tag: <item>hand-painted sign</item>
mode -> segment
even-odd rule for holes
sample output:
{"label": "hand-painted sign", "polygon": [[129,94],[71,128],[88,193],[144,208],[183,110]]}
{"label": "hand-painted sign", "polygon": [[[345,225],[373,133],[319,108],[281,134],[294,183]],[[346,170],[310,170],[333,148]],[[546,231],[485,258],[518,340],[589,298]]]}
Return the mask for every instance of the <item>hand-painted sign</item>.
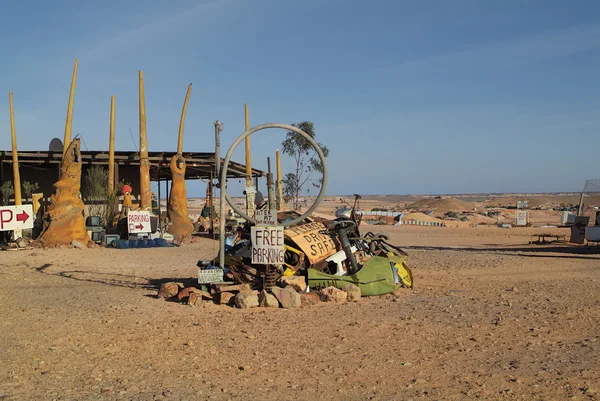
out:
{"label": "hand-painted sign", "polygon": [[147,233],[151,232],[150,211],[129,211],[127,216],[128,230],[129,233]]}
{"label": "hand-painted sign", "polygon": [[286,228],[285,232],[285,236],[297,245],[306,255],[311,264],[313,264],[325,259],[337,252],[336,245],[331,237],[327,232],[327,228],[321,222],[312,222],[304,225]]}
{"label": "hand-painted sign", "polygon": [[254,217],[257,225],[266,225],[275,226],[277,223],[277,212],[273,210],[267,209],[256,209]]}
{"label": "hand-painted sign", "polygon": [[224,269],[199,269],[198,274],[198,283],[203,284],[219,282],[223,282],[224,278]]}
{"label": "hand-painted sign", "polygon": [[252,226],[251,229],[252,255],[252,264],[284,264],[284,228],[281,226]]}
{"label": "hand-painted sign", "polygon": [[19,206],[0,206],[0,231],[11,231],[21,229],[29,229],[33,228],[34,216],[32,205],[21,205]]}

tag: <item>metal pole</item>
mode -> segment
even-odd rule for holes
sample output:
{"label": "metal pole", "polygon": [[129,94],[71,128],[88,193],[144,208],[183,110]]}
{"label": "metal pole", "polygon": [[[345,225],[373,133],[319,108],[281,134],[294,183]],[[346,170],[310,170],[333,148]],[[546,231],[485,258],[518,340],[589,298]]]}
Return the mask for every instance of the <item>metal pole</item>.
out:
{"label": "metal pole", "polygon": [[[214,123],[215,129],[215,176],[216,176],[218,180],[220,176],[220,169],[221,165],[220,160],[220,131],[221,133],[223,123],[218,120],[217,119]],[[212,179],[211,181],[211,186],[212,184]]]}

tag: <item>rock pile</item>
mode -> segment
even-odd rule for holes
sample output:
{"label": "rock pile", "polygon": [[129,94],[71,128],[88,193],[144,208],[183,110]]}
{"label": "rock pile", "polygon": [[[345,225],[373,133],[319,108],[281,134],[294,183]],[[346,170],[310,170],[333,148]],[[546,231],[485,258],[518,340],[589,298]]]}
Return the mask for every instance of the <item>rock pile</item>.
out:
{"label": "rock pile", "polygon": [[260,292],[253,290],[249,284],[229,285],[212,285],[210,292],[194,287],[187,287],[181,282],[166,282],[161,285],[157,295],[158,298],[171,299],[192,306],[200,305],[204,301],[211,301],[215,304],[233,306],[242,309],[246,309],[258,307],[273,308],[297,308],[301,306],[310,306],[325,302],[340,304],[350,301],[358,301],[361,296],[361,289],[353,284],[347,284],[341,289],[334,287],[328,287],[318,291],[307,292],[307,287],[304,277],[298,276],[280,278],[276,286],[269,291],[264,290]]}

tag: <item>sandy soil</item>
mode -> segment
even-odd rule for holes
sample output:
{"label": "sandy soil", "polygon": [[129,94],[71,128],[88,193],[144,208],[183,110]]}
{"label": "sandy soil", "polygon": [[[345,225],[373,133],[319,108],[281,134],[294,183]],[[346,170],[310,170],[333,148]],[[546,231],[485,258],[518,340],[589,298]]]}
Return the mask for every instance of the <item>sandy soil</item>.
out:
{"label": "sandy soil", "polygon": [[414,227],[373,227],[386,232],[409,252],[416,283],[415,290],[400,290],[395,294],[342,305],[324,304],[292,310],[264,309],[239,310],[210,303],[192,307],[154,298],[157,286],[163,281],[194,279],[197,260],[215,255],[217,244],[204,238],[178,248],[138,250],[88,249],[9,251],[0,253],[0,399],[115,400],[205,400],[311,400],[490,399],[525,400],[600,399],[600,251],[566,245],[529,245],[530,234],[542,229],[456,228]]}

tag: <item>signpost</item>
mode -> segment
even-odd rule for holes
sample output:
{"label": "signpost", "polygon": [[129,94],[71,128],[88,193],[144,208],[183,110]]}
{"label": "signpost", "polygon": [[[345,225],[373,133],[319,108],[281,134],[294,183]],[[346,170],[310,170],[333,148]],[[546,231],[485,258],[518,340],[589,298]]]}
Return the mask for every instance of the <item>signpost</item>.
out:
{"label": "signpost", "polygon": [[279,265],[284,263],[284,226],[251,226],[252,264]]}
{"label": "signpost", "polygon": [[199,269],[198,274],[198,283],[201,284],[216,283],[223,282],[224,278],[224,270],[219,268],[215,269]]}
{"label": "signpost", "polygon": [[516,215],[516,225],[519,226],[526,226],[527,224],[527,210],[517,210]]}
{"label": "signpost", "polygon": [[0,231],[12,231],[33,228],[34,216],[32,205],[21,205],[19,206],[0,206]]}
{"label": "signpost", "polygon": [[150,233],[151,231],[150,211],[129,211],[127,217],[128,229],[128,233],[132,234],[143,233]]}
{"label": "signpost", "polygon": [[277,213],[275,210],[267,209],[256,209],[254,217],[257,225],[261,225],[274,226],[277,224]]}

